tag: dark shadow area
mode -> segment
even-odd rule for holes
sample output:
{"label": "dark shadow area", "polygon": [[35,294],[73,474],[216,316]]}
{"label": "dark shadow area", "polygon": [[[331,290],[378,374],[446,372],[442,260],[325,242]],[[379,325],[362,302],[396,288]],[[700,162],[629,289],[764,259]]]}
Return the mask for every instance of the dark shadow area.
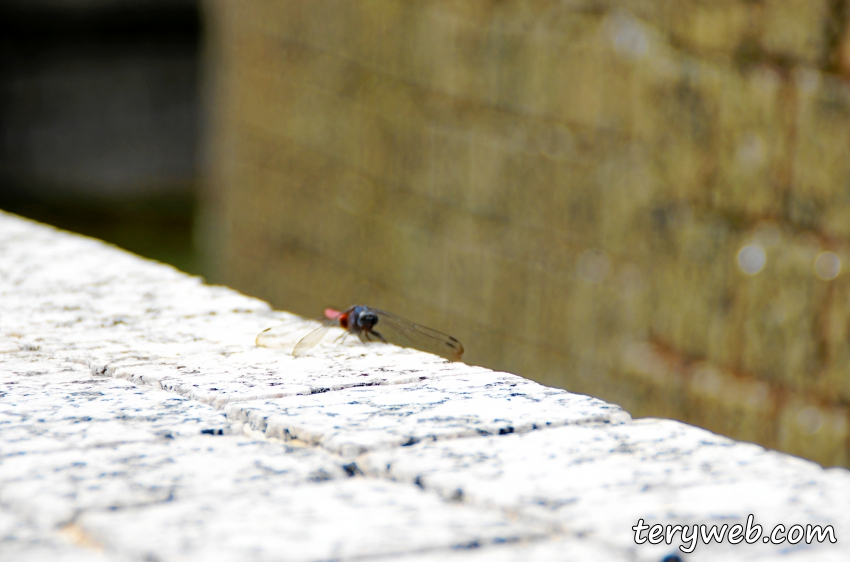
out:
{"label": "dark shadow area", "polygon": [[113,243],[133,252],[174,265],[191,273],[200,273],[192,238],[192,217],[198,172],[197,155],[199,109],[198,78],[201,25],[197,1],[95,0],[71,4],[57,1],[7,1],[0,5],[0,209]]}

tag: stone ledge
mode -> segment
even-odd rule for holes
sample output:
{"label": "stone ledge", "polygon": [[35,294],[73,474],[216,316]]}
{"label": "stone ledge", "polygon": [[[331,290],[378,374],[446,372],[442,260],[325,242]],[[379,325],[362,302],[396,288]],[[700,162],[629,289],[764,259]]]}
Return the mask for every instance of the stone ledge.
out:
{"label": "stone ledge", "polygon": [[850,529],[850,472],[817,465],[668,420],[633,420],[619,408],[592,398],[542,386],[514,375],[444,361],[428,354],[388,346],[324,345],[304,359],[252,345],[257,332],[293,317],[270,309],[267,304],[96,242],[4,214],[0,216],[0,410],[0,549],[17,559],[40,560],[228,560],[407,559],[558,560],[562,559],[659,560],[675,546],[634,545],[632,527],[641,517],[650,524],[738,523],[752,513],[763,526],[805,524],[835,525],[837,545],[700,545],[687,560],[845,560]]}

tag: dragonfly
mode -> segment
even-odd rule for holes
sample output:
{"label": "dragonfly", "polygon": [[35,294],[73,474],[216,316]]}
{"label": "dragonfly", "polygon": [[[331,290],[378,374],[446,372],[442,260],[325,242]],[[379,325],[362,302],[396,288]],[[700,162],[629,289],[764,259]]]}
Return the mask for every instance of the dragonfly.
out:
{"label": "dragonfly", "polygon": [[[324,312],[325,316],[316,321],[321,325],[308,333],[298,341],[292,351],[293,356],[302,356],[319,343],[331,328],[341,328],[345,330],[341,338],[351,334],[356,335],[362,343],[372,342],[395,343],[404,347],[410,347],[438,355],[453,361],[459,361],[464,351],[462,344],[455,338],[438,331],[415,323],[380,309],[359,305],[355,305],[342,312],[328,307]],[[290,347],[292,340],[292,323],[266,329],[257,336],[256,345],[269,348]]]}

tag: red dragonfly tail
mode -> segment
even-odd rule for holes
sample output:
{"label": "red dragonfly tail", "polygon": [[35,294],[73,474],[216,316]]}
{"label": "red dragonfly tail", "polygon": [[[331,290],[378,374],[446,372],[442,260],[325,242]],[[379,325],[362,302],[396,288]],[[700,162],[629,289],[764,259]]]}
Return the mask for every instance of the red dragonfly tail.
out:
{"label": "red dragonfly tail", "polygon": [[325,316],[329,319],[338,319],[343,313],[334,309],[330,308],[326,308],[324,311]]}

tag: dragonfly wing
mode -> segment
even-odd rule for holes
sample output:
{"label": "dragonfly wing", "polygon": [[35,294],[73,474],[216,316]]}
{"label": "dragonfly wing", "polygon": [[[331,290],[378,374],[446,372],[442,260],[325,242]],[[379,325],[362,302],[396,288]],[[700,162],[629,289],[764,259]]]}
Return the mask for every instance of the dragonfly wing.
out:
{"label": "dragonfly wing", "polygon": [[265,330],[256,337],[255,342],[256,346],[275,349],[280,348],[291,347],[295,334],[303,333],[305,323],[301,320],[300,322],[285,324],[272,327]]}
{"label": "dragonfly wing", "polygon": [[265,330],[257,336],[255,342],[257,346],[275,349],[287,348],[292,349],[295,345],[318,329],[329,328],[336,324],[336,322],[329,322],[327,318],[322,318],[315,320],[300,320],[272,327]]}
{"label": "dragonfly wing", "polygon": [[430,328],[412,322],[390,313],[369,307],[378,315],[379,321],[374,328],[389,341],[403,346],[415,348],[426,352],[435,354],[454,361],[459,361],[464,351],[463,346],[456,338]]}
{"label": "dragonfly wing", "polygon": [[318,344],[333,325],[334,324],[326,323],[312,331],[302,338],[296,345],[292,352],[293,356],[302,356]]}

